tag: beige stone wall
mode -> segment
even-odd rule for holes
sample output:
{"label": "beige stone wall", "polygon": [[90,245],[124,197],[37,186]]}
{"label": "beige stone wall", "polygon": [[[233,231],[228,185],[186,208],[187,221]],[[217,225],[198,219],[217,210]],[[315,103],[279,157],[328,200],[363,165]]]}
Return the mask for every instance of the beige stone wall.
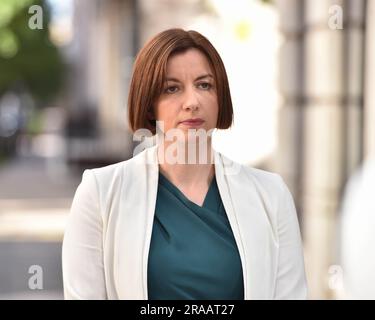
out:
{"label": "beige stone wall", "polygon": [[375,5],[374,1],[368,0],[367,8],[366,41],[366,60],[365,67],[366,65],[365,84],[365,155],[367,157],[375,157],[375,95],[374,91],[375,75],[375,41],[374,37],[375,29]]}
{"label": "beige stone wall", "polygon": [[[311,0],[276,0],[280,15],[280,31],[285,39],[280,54],[280,88],[283,99],[279,119],[280,142],[278,156],[279,170],[285,178],[295,198],[302,225],[310,298],[315,299],[336,298],[336,289],[330,287],[330,267],[339,263],[339,249],[337,223],[340,208],[342,191],[347,179],[363,158],[364,131],[363,126],[363,83],[364,73],[368,69],[363,67],[364,55],[364,45],[365,1]],[[332,18],[341,8],[343,23],[342,28]],[[369,106],[372,98],[367,98]],[[368,125],[370,132],[373,125]]]}
{"label": "beige stone wall", "polygon": [[75,2],[75,13],[74,24],[75,35],[73,44],[75,76],[73,80],[74,84],[78,89],[74,90],[75,100],[75,107],[80,106],[82,102],[90,104],[97,111],[100,136],[95,142],[99,153],[107,154],[109,158],[127,157],[131,155],[132,137],[128,129],[126,118],[128,89],[130,81],[134,53],[133,42],[133,29],[134,25],[132,1],[125,1],[111,0],[107,1],[99,0],[81,0]]}

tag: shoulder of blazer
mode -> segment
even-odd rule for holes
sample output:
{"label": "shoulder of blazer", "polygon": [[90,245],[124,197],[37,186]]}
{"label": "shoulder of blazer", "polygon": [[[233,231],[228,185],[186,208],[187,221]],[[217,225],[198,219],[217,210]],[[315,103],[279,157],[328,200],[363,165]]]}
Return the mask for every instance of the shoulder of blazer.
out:
{"label": "shoulder of blazer", "polygon": [[260,189],[264,192],[272,194],[281,192],[284,190],[285,184],[282,178],[279,174],[249,166],[250,165],[242,164],[238,163],[219,152],[221,157],[225,163],[230,163],[232,162],[237,164],[241,169],[238,175],[232,175],[236,178],[241,179],[245,176],[247,178],[248,182],[252,184],[256,189]]}
{"label": "shoulder of blazer", "polygon": [[104,184],[107,184],[112,181],[116,179],[118,179],[122,177],[123,171],[131,162],[139,160],[142,156],[144,156],[147,149],[146,149],[129,159],[119,162],[102,167],[90,169],[94,174],[100,187]]}
{"label": "shoulder of blazer", "polygon": [[272,193],[277,192],[283,191],[284,187],[284,182],[282,178],[279,174],[273,172],[267,171],[252,167],[248,166],[243,166],[244,170],[250,179],[255,183],[257,187],[264,189],[264,191]]}
{"label": "shoulder of blazer", "polygon": [[285,213],[291,203],[286,203],[285,200],[292,201],[291,195],[283,179],[279,174],[243,165],[243,170],[249,179],[249,183],[252,185],[256,195],[264,209],[276,239],[278,239],[278,233],[277,235],[279,215],[280,211]]}
{"label": "shoulder of blazer", "polygon": [[103,204],[107,203],[107,200],[112,198],[114,194],[121,190],[121,185],[124,173],[130,163],[134,161],[137,161],[142,158],[145,154],[146,150],[142,152],[129,159],[119,162],[105,166],[96,168],[88,169],[93,174],[98,190],[100,201]]}
{"label": "shoulder of blazer", "polygon": [[106,186],[107,188],[109,184],[111,184],[115,181],[121,179],[121,177],[124,167],[126,161],[123,161],[102,167],[90,169],[93,173],[96,179],[99,189],[106,189]]}

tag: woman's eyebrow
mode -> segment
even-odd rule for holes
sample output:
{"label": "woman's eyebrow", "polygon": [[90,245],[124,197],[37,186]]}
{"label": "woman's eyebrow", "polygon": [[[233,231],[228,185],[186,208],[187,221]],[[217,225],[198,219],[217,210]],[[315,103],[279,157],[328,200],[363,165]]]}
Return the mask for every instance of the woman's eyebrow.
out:
{"label": "woman's eyebrow", "polygon": [[[211,78],[213,79],[213,76],[210,74],[205,74],[203,75],[202,75],[196,78],[195,81],[210,77]],[[180,82],[181,81],[176,78],[170,77],[169,77],[165,79],[167,80],[166,81]]]}

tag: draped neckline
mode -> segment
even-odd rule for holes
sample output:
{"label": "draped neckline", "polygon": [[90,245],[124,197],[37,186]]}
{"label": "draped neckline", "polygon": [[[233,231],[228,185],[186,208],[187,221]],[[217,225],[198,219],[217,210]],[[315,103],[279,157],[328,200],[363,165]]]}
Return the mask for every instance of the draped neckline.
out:
{"label": "draped neckline", "polygon": [[160,182],[169,187],[170,191],[174,192],[175,194],[181,198],[186,202],[201,209],[206,208],[207,202],[215,181],[215,174],[211,180],[210,184],[203,201],[202,205],[198,205],[198,204],[191,200],[173,183],[164,175],[159,171],[159,176]]}

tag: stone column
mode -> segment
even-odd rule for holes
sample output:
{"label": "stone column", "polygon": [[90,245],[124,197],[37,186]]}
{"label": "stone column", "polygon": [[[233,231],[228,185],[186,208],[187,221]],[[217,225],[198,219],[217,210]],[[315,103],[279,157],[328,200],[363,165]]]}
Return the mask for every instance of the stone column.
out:
{"label": "stone column", "polygon": [[[306,38],[305,53],[306,73],[304,90],[305,99],[304,118],[303,196],[305,243],[309,278],[312,298],[334,298],[334,288],[330,287],[330,268],[337,263],[337,217],[340,207],[343,188],[350,173],[359,163],[362,157],[361,148],[362,85],[363,35],[363,1],[305,0],[305,18]],[[342,18],[342,26],[340,26],[340,14]]]}
{"label": "stone column", "polygon": [[294,197],[298,213],[301,214],[300,187],[300,179],[302,159],[303,108],[303,95],[302,97],[304,74],[304,59],[303,52],[304,44],[303,21],[303,10],[304,2],[299,0],[277,0],[276,3],[279,14],[279,29],[282,40],[279,56],[279,85],[280,93],[282,98],[278,113],[279,117],[278,128],[278,148],[273,166],[275,170],[281,174],[292,193]]}
{"label": "stone column", "polygon": [[330,279],[330,267],[337,263],[337,218],[340,207],[342,191],[348,176],[358,165],[362,159],[363,75],[364,20],[365,0],[277,0],[280,17],[280,30],[284,40],[280,55],[280,88],[283,99],[279,115],[279,136],[278,171],[282,174],[293,193],[300,218],[304,243],[306,268],[308,279],[310,298],[317,299],[335,298],[334,291],[329,287]]}
{"label": "stone column", "polygon": [[367,1],[366,34],[366,57],[365,64],[366,68],[365,83],[365,114],[364,118],[365,122],[365,153],[364,151],[366,157],[375,157],[375,95],[374,91],[375,77],[375,40],[374,36],[375,30],[375,1]]}

